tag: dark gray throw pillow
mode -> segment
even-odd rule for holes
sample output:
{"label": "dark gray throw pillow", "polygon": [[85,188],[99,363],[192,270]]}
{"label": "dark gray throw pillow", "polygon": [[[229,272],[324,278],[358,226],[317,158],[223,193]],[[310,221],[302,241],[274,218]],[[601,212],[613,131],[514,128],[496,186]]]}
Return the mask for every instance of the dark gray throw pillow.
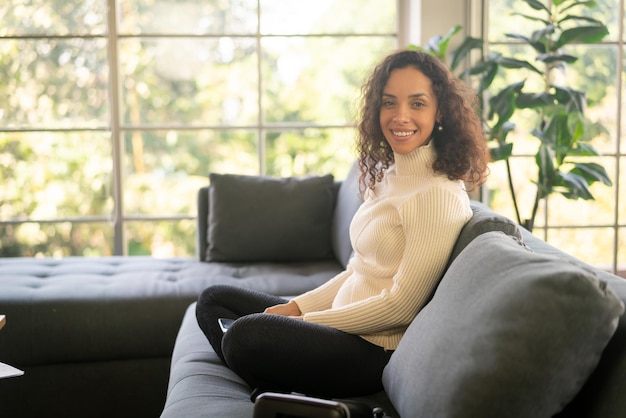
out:
{"label": "dark gray throw pillow", "polygon": [[226,174],[210,174],[210,184],[207,261],[234,262],[266,261],[270,262],[289,261],[303,261],[325,259],[333,256],[330,236],[332,217],[335,203],[334,180],[332,175],[304,177],[280,178]]}
{"label": "dark gray throw pillow", "polygon": [[392,402],[402,417],[510,417],[552,417],[574,398],[596,366],[605,347],[614,333],[624,305],[608,287],[591,272],[553,257],[534,253],[513,238],[501,232],[488,232],[477,237],[461,252],[444,276],[433,297],[411,324],[383,373],[383,383]]}

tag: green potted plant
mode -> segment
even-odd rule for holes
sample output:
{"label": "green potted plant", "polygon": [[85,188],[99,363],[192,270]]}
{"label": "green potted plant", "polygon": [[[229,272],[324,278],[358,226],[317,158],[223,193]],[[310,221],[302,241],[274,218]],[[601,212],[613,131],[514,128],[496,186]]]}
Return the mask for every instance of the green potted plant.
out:
{"label": "green potted plant", "polygon": [[[450,40],[462,30],[460,26],[453,27],[447,35],[432,37],[424,48],[412,45],[408,48],[424,50],[440,58],[458,75],[474,85],[478,94],[486,98],[481,111],[486,133],[490,142],[492,159],[506,163],[508,183],[518,223],[532,231],[539,203],[553,193],[559,193],[569,199],[595,199],[588,187],[596,181],[611,187],[611,181],[604,167],[594,162],[587,162],[584,158],[600,155],[589,142],[598,129],[585,116],[586,100],[585,93],[556,82],[555,72],[565,70],[568,64],[575,62],[579,58],[565,52],[566,47],[575,44],[590,44],[600,42],[608,33],[606,26],[597,20],[580,14],[582,9],[596,7],[595,2],[571,0],[521,0],[532,10],[528,13],[512,12],[539,25],[539,29],[534,30],[527,34],[507,33],[507,37],[531,48],[534,53],[534,60],[521,60],[494,52],[483,55],[483,39],[468,37],[455,49],[448,54]],[[537,173],[535,178],[530,180],[536,185],[536,192],[529,219],[522,219],[513,179],[514,173],[511,167],[511,158],[514,144],[508,139],[516,127],[511,121],[512,115],[523,109],[530,109],[537,114],[537,123],[528,133],[539,140],[539,145],[535,158]],[[530,92],[525,80],[515,82],[495,91],[491,88],[494,80],[503,71],[518,71],[522,68],[540,76],[542,87]],[[471,52],[480,51],[480,58],[470,66],[459,73],[462,64],[466,62]]]}

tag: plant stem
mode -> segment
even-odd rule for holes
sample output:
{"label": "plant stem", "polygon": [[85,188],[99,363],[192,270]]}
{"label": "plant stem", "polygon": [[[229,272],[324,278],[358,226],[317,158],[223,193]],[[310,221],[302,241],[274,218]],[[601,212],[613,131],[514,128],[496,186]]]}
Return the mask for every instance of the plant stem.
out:
{"label": "plant stem", "polygon": [[537,191],[534,202],[532,211],[531,216],[530,218],[526,220],[526,224],[525,227],[531,232],[532,232],[534,225],[534,223],[538,209],[539,202],[540,200],[539,191]]}
{"label": "plant stem", "polygon": [[522,224],[517,201],[514,187],[512,179],[512,172],[510,162],[511,161],[507,158],[505,161],[509,186],[509,188],[511,195],[515,213],[518,224]]}

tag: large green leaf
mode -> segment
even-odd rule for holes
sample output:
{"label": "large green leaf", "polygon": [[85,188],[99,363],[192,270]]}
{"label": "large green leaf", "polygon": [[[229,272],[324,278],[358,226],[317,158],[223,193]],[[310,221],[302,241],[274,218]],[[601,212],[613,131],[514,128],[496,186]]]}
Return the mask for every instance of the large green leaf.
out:
{"label": "large green leaf", "polygon": [[548,93],[525,93],[521,92],[517,97],[516,106],[521,109],[528,108],[543,108],[554,104],[554,96]]}
{"label": "large green leaf", "polygon": [[603,38],[609,34],[607,27],[603,25],[599,26],[582,26],[569,29],[563,31],[558,39],[555,43],[555,48],[558,49],[566,45],[573,43],[591,44],[600,42]]}
{"label": "large green leaf", "polygon": [[425,49],[430,52],[444,62],[447,55],[448,46],[451,40],[455,35],[461,31],[462,27],[461,25],[456,25],[450,29],[447,34],[443,37],[439,35],[434,36],[428,40]]}
{"label": "large green leaf", "polygon": [[549,12],[549,10],[547,8],[541,1],[537,0],[524,0],[530,7],[536,10],[543,10],[547,12]]}
{"label": "large green leaf", "polygon": [[505,68],[515,69],[519,69],[523,68],[528,69],[540,75],[543,75],[543,72],[537,68],[527,61],[510,58],[505,57],[501,57],[497,59],[497,63]]}
{"label": "large green leaf", "polygon": [[477,94],[481,94],[490,87],[498,72],[499,66],[495,60],[489,59],[490,60],[480,61],[475,65],[464,71],[460,74],[460,78],[465,78],[469,76],[478,76],[480,83],[477,89]]}
{"label": "large green leaf", "polygon": [[495,95],[489,99],[490,110],[489,119],[491,119],[496,115],[498,119],[494,129],[499,129],[503,124],[509,120],[515,111],[516,107],[516,99],[525,83],[524,80],[507,86]]}
{"label": "large green leaf", "polygon": [[556,29],[554,25],[548,24],[543,28],[533,31],[531,37],[531,42],[540,42],[545,44],[549,42],[549,38],[555,33]]}
{"label": "large green leaf", "polygon": [[[564,13],[569,10],[576,7],[582,6],[591,9],[597,7],[597,2],[593,0],[583,1],[579,1],[575,0],[577,1],[573,1],[568,5],[561,10],[561,13]],[[565,1],[571,1],[569,0],[558,0],[552,3],[556,4],[555,5],[559,6]]]}
{"label": "large green leaf", "polygon": [[583,113],[586,107],[586,96],[585,92],[565,86],[551,86],[554,92],[553,97],[556,102],[564,106],[567,112],[576,112]]}
{"label": "large green leaf", "polygon": [[576,132],[578,125],[577,123],[571,123],[570,114],[563,113],[552,119],[558,121],[557,129],[555,133],[556,144],[554,147],[557,164],[560,167],[573,148],[574,148],[577,141],[577,137],[574,133]]}
{"label": "large green leaf", "polygon": [[573,63],[577,61],[578,57],[566,54],[539,54],[536,59],[547,64],[551,64],[556,62],[560,62]]}
{"label": "large green leaf", "polygon": [[514,40],[521,42],[530,46],[534,49],[539,53],[547,53],[546,43],[537,41],[532,38],[527,37],[523,35],[511,33],[507,33],[505,36]]}
{"label": "large green leaf", "polygon": [[[534,129],[532,132],[534,136],[541,140],[542,144],[551,148],[555,152],[561,154],[559,147],[568,141],[569,136],[568,121],[568,116],[564,113],[560,113],[549,119],[542,129]],[[557,158],[557,154],[553,157]]]}
{"label": "large green leaf", "polygon": [[472,50],[477,49],[482,50],[484,42],[482,39],[470,37],[467,37],[458,48],[453,51],[451,55],[451,62],[450,66],[453,71],[457,68],[460,63],[465,59]]}
{"label": "large green leaf", "polygon": [[575,166],[570,172],[585,178],[588,184],[592,184],[598,181],[607,186],[612,186],[612,182],[605,168],[599,164],[591,162],[587,163],[575,162],[574,165]]}
{"label": "large green leaf", "polygon": [[513,144],[511,143],[504,143],[496,147],[490,148],[491,157],[493,161],[501,161],[509,159],[512,154]]}
{"label": "large green leaf", "polygon": [[589,189],[588,184],[585,178],[572,172],[567,173],[559,172],[554,190],[559,192],[566,198],[574,200],[578,199],[593,200],[594,198]]}
{"label": "large green leaf", "polygon": [[[495,141],[500,146],[504,145],[507,141],[508,134],[515,130],[515,124],[509,121],[504,122],[504,123],[492,128],[488,129],[487,132],[489,136],[489,139]],[[507,150],[503,150],[497,154],[499,155],[503,155]],[[509,150],[509,157],[512,150],[512,143]]]}
{"label": "large green leaf", "polygon": [[599,153],[591,144],[579,142],[575,148],[570,151],[570,156],[580,156],[584,157],[591,156],[599,156]]}
{"label": "large green leaf", "polygon": [[552,193],[554,182],[558,174],[553,161],[553,153],[549,146],[542,144],[539,149],[535,157],[536,164],[538,169],[537,194],[538,198],[542,199]]}
{"label": "large green leaf", "polygon": [[584,16],[572,15],[568,15],[561,19],[556,23],[560,24],[572,20],[577,22],[581,21],[582,22],[591,23],[598,26],[603,24],[598,20],[590,17]]}

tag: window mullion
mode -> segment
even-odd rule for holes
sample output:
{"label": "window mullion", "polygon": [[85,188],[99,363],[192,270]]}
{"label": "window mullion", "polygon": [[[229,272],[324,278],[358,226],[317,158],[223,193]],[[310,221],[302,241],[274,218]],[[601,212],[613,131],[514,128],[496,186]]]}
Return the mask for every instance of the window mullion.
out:
{"label": "window mullion", "polygon": [[127,249],[125,243],[125,235],[123,195],[123,153],[121,137],[121,86],[119,80],[118,49],[117,4],[117,0],[107,0],[108,4],[108,26],[107,37],[109,72],[109,92],[111,111],[111,118],[110,122],[112,155],[114,212],[113,216],[114,238],[114,244],[113,246],[115,255],[127,255]]}

